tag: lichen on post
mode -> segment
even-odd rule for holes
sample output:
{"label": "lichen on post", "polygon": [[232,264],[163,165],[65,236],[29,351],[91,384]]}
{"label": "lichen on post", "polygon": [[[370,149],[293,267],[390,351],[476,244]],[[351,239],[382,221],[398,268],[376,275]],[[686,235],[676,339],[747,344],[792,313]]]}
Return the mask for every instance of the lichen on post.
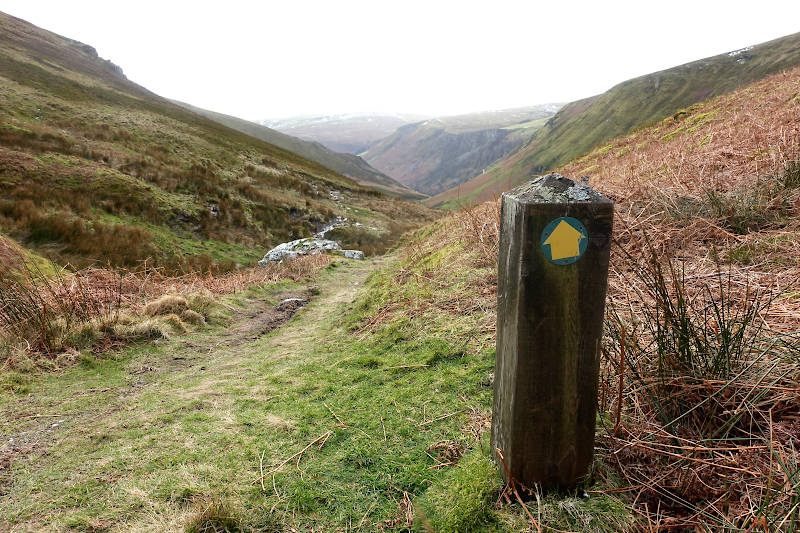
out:
{"label": "lichen on post", "polygon": [[537,486],[544,490],[574,488],[580,485],[587,474],[593,455],[599,367],[600,341],[602,333],[613,216],[613,202],[592,189],[557,174],[548,174],[506,193],[502,200],[501,231],[498,273],[497,340],[492,431],[492,448],[502,452],[504,462],[503,475],[531,488]]}

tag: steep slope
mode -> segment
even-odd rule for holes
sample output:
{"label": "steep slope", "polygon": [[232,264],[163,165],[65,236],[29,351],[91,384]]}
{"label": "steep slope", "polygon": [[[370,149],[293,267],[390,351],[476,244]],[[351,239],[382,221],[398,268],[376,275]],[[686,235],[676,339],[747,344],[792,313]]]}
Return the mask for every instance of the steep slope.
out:
{"label": "steep slope", "polygon": [[[487,512],[501,515],[474,531],[609,531],[742,531],[754,523],[763,531],[779,531],[800,522],[795,487],[773,488],[773,457],[793,454],[800,435],[798,385],[800,373],[800,284],[800,68],[795,68],[681,111],[657,123],[605,142],[601,147],[559,169],[568,178],[588,174],[591,185],[615,200],[614,240],[606,306],[608,314],[600,364],[601,372],[592,498],[576,502],[549,495],[537,502],[536,523],[511,524],[508,513],[524,513],[518,504],[497,509],[495,498],[485,498]],[[372,279],[373,298],[363,298],[363,331],[397,335],[400,323],[416,340],[440,337],[437,313],[447,314],[447,342],[494,349],[496,338],[497,269],[501,202],[491,201],[458,211],[418,234],[394,269]],[[433,531],[464,531],[462,496],[465,486],[504,487],[494,470],[484,471],[461,459],[458,467],[443,473],[416,508],[424,508]],[[407,295],[425,294],[424,307]],[[577,509],[594,499],[594,508]],[[733,465],[730,477],[719,473]],[[609,496],[614,504],[596,503]],[[798,471],[794,458],[788,473]],[[571,519],[558,513],[568,508]],[[478,448],[489,457],[489,446]],[[732,348],[731,338],[743,339]],[[781,398],[783,387],[793,391]]]}
{"label": "steep slope", "polygon": [[500,158],[513,153],[558,109],[558,105],[546,105],[438,118],[404,126],[365,152],[363,156],[370,164],[411,188],[427,194],[435,194],[466,181]]}
{"label": "steep slope", "polygon": [[80,265],[95,262],[134,266],[146,260],[174,269],[231,265],[250,262],[263,255],[264,249],[288,239],[307,236],[339,215],[375,228],[384,237],[428,218],[424,208],[389,198],[319,164],[189,112],[126,79],[118,67],[98,57],[93,48],[46,31],[14,17],[0,13],[0,199],[0,230],[24,245],[59,261]]}
{"label": "steep slope", "polygon": [[409,189],[372,167],[360,157],[349,153],[337,153],[317,142],[303,140],[256,123],[220,113],[204,109],[182,102],[171,100],[176,104],[216,122],[299,155],[305,158],[316,162],[356,181],[361,185],[379,190],[388,194],[411,200],[423,199],[425,195]]}
{"label": "steep slope", "polygon": [[360,154],[382,139],[390,135],[399,127],[430,118],[425,116],[402,114],[352,113],[339,115],[323,116],[309,116],[295,117],[283,119],[257,121],[263,125],[305,140],[316,141],[337,152]]}
{"label": "steep slope", "polygon": [[[774,75],[732,92],[686,108],[660,121],[608,141],[602,146],[559,167],[557,171],[569,176],[586,176],[591,184],[625,203],[645,203],[651,198],[679,195],[689,204],[672,206],[686,211],[673,213],[689,217],[702,215],[693,205],[702,201],[715,202],[713,196],[726,193],[742,194],[743,203],[729,212],[719,205],[721,217],[752,210],[755,217],[771,217],[774,213],[758,213],[759,205],[744,201],[748,195],[757,195],[759,186],[780,184],[794,191],[800,183],[800,66],[790,70]],[[736,239],[741,242],[749,237],[743,235]],[[778,200],[774,195],[769,201]]]}
{"label": "steep slope", "polygon": [[704,59],[623,82],[605,93],[566,105],[521,149],[493,165],[490,169],[456,189],[448,191],[426,201],[427,205],[454,205],[487,199],[522,182],[533,173],[542,173],[585,153],[609,139],[628,132],[637,127],[659,120],[693,104],[738,88],[777,72],[800,65],[800,33],[757,45]]}

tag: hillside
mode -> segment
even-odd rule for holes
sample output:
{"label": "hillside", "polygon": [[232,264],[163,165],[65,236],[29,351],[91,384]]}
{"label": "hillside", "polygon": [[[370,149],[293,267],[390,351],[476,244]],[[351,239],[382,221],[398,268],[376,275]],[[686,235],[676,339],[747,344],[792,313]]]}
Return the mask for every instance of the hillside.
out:
{"label": "hillside", "polygon": [[[676,112],[663,119],[607,141],[557,169],[571,179],[587,175],[591,186],[616,202],[604,334],[596,352],[600,372],[594,462],[580,491],[546,493],[503,481],[490,441],[496,354],[500,205],[497,199],[453,212],[405,236],[389,254],[358,261],[316,255],[248,272],[166,278],[152,271],[112,276],[102,270],[61,278],[54,295],[72,295],[86,284],[99,289],[87,299],[112,304],[75,319],[59,353],[36,352],[40,331],[3,320],[15,306],[0,305],[0,531],[206,531],[267,532],[303,531],[483,533],[560,532],[602,533],[683,532],[796,533],[800,518],[800,192],[800,66]],[[16,244],[0,235],[0,265]],[[15,342],[9,346],[9,330],[28,334]],[[19,285],[0,283],[4,299],[11,291]],[[537,227],[526,236],[538,244]],[[53,318],[49,304],[40,314]]]}
{"label": "hillside", "polygon": [[[495,357],[499,204],[495,201],[455,212],[408,236],[391,255],[360,262],[336,262],[315,271],[313,279],[260,285],[208,304],[209,323],[202,330],[113,353],[81,353],[80,363],[57,372],[0,374],[0,422],[14,442],[0,449],[0,527],[13,530],[130,528],[181,531],[422,531],[491,533],[533,531],[608,533],[651,531],[795,531],[799,522],[797,441],[800,437],[800,301],[797,282],[800,269],[800,67],[703,103],[629,136],[616,138],[587,158],[571,162],[561,170],[571,176],[589,166],[590,184],[616,201],[606,327],[601,350],[595,459],[583,498],[575,494],[531,494],[524,507],[503,482],[489,446]],[[295,317],[261,337],[282,302],[291,297],[312,300]]]}
{"label": "hillside", "polygon": [[0,22],[3,38],[0,42],[0,230],[25,246],[59,262],[83,265],[96,262],[135,267],[144,260],[173,269],[213,266],[226,268],[255,261],[269,248],[284,241],[309,235],[339,215],[374,228],[372,240],[390,242],[402,229],[419,224],[429,216],[422,207],[389,198],[319,164],[189,112],[126,79],[120,68],[98,57],[93,48],[46,31],[3,13]]}
{"label": "hillside", "polygon": [[174,103],[202,116],[236,130],[318,163],[356,181],[361,185],[379,190],[390,195],[410,200],[419,200],[425,196],[404,186],[373,168],[360,157],[349,153],[337,153],[318,142],[304,140],[243,119],[199,108],[186,103],[172,100]]}
{"label": "hillside", "polygon": [[401,114],[351,113],[352,114],[295,117],[283,119],[265,120],[257,121],[263,125],[301,139],[319,142],[333,151],[343,153],[360,154],[382,139],[390,135],[398,128],[404,125],[424,120],[429,117],[415,115]]}
{"label": "hillside", "polygon": [[[564,494],[532,497],[526,510],[515,501],[513,488],[503,487],[487,445],[475,443],[454,468],[445,471],[415,503],[416,516],[433,531],[579,531],[583,532],[658,531],[795,531],[800,519],[797,490],[800,401],[800,284],[800,66],[688,108],[649,126],[616,138],[557,170],[570,178],[588,175],[590,185],[615,201],[614,234],[602,351],[594,466],[584,487],[591,496],[581,500]],[[491,365],[481,366],[481,356],[494,349],[496,338],[496,303],[500,202],[495,200],[460,210],[416,234],[395,263],[374,279],[356,307],[361,315],[359,338],[380,338],[412,332],[416,342],[442,338],[461,349],[457,364],[465,371],[487,372],[480,383],[491,383]],[[462,405],[471,410],[476,395],[467,380]],[[464,436],[475,434],[469,420],[462,421]]]}
{"label": "hillside", "polygon": [[429,206],[452,206],[488,199],[515,186],[534,174],[542,173],[583,154],[607,140],[666,117],[693,104],[730,91],[770,75],[800,65],[800,34],[794,34],[776,40],[704,59],[623,82],[602,94],[567,104],[521,149],[499,161],[480,175],[476,175],[458,188],[446,191],[426,201]]}
{"label": "hillside", "polygon": [[436,194],[466,181],[499,159],[516,151],[558,109],[558,105],[547,104],[538,106],[437,118],[400,127],[395,133],[376,144],[362,155],[373,166],[411,188],[427,194]]}

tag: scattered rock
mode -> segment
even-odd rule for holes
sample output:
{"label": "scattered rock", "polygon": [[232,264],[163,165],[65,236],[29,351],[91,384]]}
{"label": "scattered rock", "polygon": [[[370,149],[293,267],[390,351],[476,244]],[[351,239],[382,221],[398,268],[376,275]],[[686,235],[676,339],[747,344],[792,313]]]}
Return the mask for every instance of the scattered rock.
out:
{"label": "scattered rock", "polygon": [[300,255],[312,255],[335,250],[341,250],[340,245],[335,241],[316,238],[305,238],[280,244],[268,252],[260,262],[258,263],[263,266],[269,262],[281,261],[287,258],[291,259]]}
{"label": "scattered rock", "polygon": [[334,253],[338,253],[342,255],[346,258],[364,260],[364,252],[359,250],[339,250]]}
{"label": "scattered rock", "polygon": [[324,239],[327,232],[339,227],[346,225],[348,219],[344,217],[338,216],[332,221],[326,225],[318,232],[314,234],[314,238]]}

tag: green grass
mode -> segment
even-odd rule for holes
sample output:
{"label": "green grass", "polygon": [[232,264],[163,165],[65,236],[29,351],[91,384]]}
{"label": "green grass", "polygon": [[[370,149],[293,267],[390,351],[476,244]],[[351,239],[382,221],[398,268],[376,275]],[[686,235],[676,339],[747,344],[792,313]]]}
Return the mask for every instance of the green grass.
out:
{"label": "green grass", "polygon": [[[315,282],[321,293],[318,300],[280,330],[257,339],[236,337],[236,324],[247,318],[238,311],[263,301],[272,306],[298,285],[287,283],[253,289],[225,299],[228,311],[195,334],[138,345],[120,352],[96,355],[84,354],[78,365],[52,373],[6,374],[0,400],[4,434],[32,433],[38,445],[15,459],[0,481],[8,492],[0,504],[0,513],[9,524],[89,530],[123,524],[136,530],[155,527],[192,530],[202,524],[230,518],[240,531],[280,531],[286,528],[373,531],[382,524],[386,531],[407,531],[406,512],[409,501],[443,531],[517,531],[526,527],[522,508],[495,505],[503,484],[489,459],[486,442],[492,393],[493,343],[487,342],[483,316],[448,308],[446,303],[474,298],[474,287],[486,274],[451,264],[465,254],[456,244],[420,260],[401,256],[372,275],[353,304],[345,298],[370,267],[361,262],[334,262]],[[429,309],[397,313],[375,324],[380,309],[422,299],[434,302]],[[261,456],[265,472],[324,435],[324,446],[315,445],[265,479],[265,491],[257,481]],[[452,293],[424,277],[448,265]],[[421,276],[403,274],[409,268]],[[18,417],[33,412],[38,418]]]}
{"label": "green grass", "polygon": [[[191,349],[173,341],[135,347],[113,356],[86,358],[80,365],[55,374],[35,375],[25,386],[31,394],[25,409],[46,414],[51,403],[65,420],[61,444],[42,462],[38,451],[14,463],[12,492],[1,513],[16,523],[32,519],[64,524],[119,522],[133,519],[143,507],[163,518],[180,510],[187,495],[221,494],[241,506],[244,517],[263,516],[264,509],[277,504],[276,515],[285,520],[296,514],[301,525],[358,523],[369,510],[369,524],[377,517],[391,518],[403,493],[420,494],[438,474],[425,448],[443,439],[466,439],[462,431],[470,408],[486,410],[490,393],[479,381],[490,365],[490,352],[450,358],[455,349],[444,341],[401,342],[412,335],[407,326],[394,324],[381,334],[359,341],[348,331],[335,328],[336,316],[324,317],[322,338],[316,328],[297,340],[305,357],[283,359],[284,348],[273,345],[270,336],[236,348],[213,348],[223,330],[219,326],[193,338]],[[325,447],[308,451],[301,464],[303,476],[291,464],[275,475],[280,497],[251,483],[257,475],[259,454],[265,452],[265,463],[271,464],[291,455],[325,431],[334,431]],[[20,393],[6,392],[2,401],[5,410],[19,403]],[[8,432],[16,432],[27,422],[6,420]],[[391,369],[392,365],[433,364],[431,368]],[[341,416],[348,427],[340,427],[325,403]],[[460,415],[431,422],[451,408]],[[364,362],[364,354],[370,354],[378,363]],[[146,366],[157,371],[131,374]],[[329,276],[343,275],[341,268],[331,270]],[[459,400],[456,391],[470,399]],[[374,394],[383,389],[393,394]],[[251,301],[258,293],[246,295]]]}
{"label": "green grass", "polygon": [[195,256],[207,255],[213,260],[219,262],[233,262],[243,265],[252,265],[262,258],[266,250],[262,248],[255,248],[235,243],[227,243],[212,239],[203,239],[192,236],[182,236],[177,232],[166,227],[142,222],[131,217],[119,217],[105,213],[99,213],[98,218],[103,221],[126,224],[139,227],[147,231],[152,237],[151,242],[163,253],[174,253]]}
{"label": "green grass", "polygon": [[417,518],[421,528],[430,528],[440,533],[470,533],[499,531],[500,521],[494,507],[503,484],[497,465],[493,462],[488,451],[488,442],[483,442],[483,448],[477,448],[461,459],[459,466],[445,472],[426,492],[420,504],[421,510]]}

